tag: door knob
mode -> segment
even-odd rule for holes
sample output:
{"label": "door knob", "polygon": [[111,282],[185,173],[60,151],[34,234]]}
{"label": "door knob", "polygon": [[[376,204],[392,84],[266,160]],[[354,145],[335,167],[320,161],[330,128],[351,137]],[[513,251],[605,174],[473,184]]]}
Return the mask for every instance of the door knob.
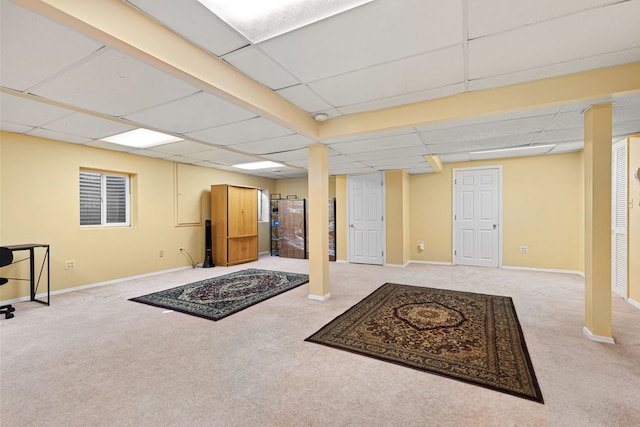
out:
{"label": "door knob", "polygon": [[348,225],[352,228],[354,228],[354,225],[352,224]]}
{"label": "door knob", "polygon": [[496,229],[497,225],[498,224],[493,224],[493,229]]}

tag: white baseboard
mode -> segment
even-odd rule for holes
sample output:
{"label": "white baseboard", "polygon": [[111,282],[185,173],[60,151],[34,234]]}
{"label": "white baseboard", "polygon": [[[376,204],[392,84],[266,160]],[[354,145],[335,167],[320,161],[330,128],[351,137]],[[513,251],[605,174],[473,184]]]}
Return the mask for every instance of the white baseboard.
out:
{"label": "white baseboard", "polygon": [[633,306],[639,309],[640,309],[640,302],[638,302],[630,298],[628,298],[627,301],[629,303]]}
{"label": "white baseboard", "polygon": [[505,269],[518,270],[531,271],[535,271],[555,273],[573,274],[578,276],[585,277],[584,272],[572,270],[549,269],[539,268],[524,267],[514,266],[504,266],[503,264],[502,268]]}
{"label": "white baseboard", "polygon": [[449,266],[454,265],[450,262],[438,262],[426,261],[416,260],[412,260],[408,262],[411,263],[420,264],[439,265],[445,265]]}
{"label": "white baseboard", "polygon": [[347,262],[349,261],[340,259],[335,261],[337,263],[349,263]]}
{"label": "white baseboard", "polygon": [[411,263],[411,261],[407,261],[406,263],[402,264],[384,264],[384,266],[389,267],[403,268],[405,267]]}
{"label": "white baseboard", "polygon": [[309,294],[308,297],[310,299],[320,301],[324,301],[330,298],[331,294],[329,293],[322,296],[320,296]]}
{"label": "white baseboard", "polygon": [[[49,292],[51,296],[62,294],[70,292],[102,286],[123,282],[131,280],[163,274],[178,271],[193,268],[188,266],[165,270],[150,273],[122,278],[108,281],[95,283],[86,285],[53,291]],[[11,304],[26,301],[30,301],[29,295],[11,300],[0,302],[2,304]],[[42,299],[47,297],[47,292],[35,295],[37,299]],[[200,267],[202,264],[198,264]]]}
{"label": "white baseboard", "polygon": [[586,336],[590,339],[597,342],[607,343],[611,344],[615,344],[615,340],[611,337],[600,336],[592,334],[586,327],[583,327],[583,331]]}

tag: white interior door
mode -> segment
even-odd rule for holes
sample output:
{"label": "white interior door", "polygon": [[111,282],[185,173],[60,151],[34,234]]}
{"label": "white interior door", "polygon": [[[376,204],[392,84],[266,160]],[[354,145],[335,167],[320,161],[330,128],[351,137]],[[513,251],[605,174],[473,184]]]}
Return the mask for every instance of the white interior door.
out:
{"label": "white interior door", "polygon": [[627,157],[627,141],[625,139],[613,144],[612,161],[612,266],[612,291],[626,299],[628,297],[627,282],[628,267],[627,244],[627,220],[628,216],[627,205],[628,198],[627,191],[628,176]]}
{"label": "white interior door", "polygon": [[348,209],[349,262],[383,265],[383,255],[385,241],[384,236],[384,215],[383,176],[380,172],[372,174],[351,176],[348,177],[348,198],[349,202]]}
{"label": "white interior door", "polygon": [[500,168],[477,169],[459,169],[454,171],[454,264],[494,267],[498,267],[500,263],[501,244],[500,219],[501,200],[500,195]]}

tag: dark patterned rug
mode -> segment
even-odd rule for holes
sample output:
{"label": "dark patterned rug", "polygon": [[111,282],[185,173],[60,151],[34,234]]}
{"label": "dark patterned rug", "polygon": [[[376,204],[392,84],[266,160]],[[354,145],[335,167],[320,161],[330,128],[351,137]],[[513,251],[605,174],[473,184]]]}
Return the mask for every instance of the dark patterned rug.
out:
{"label": "dark patterned rug", "polygon": [[247,269],[241,271],[169,289],[130,299],[132,301],[173,310],[213,320],[218,320],[272,297],[308,282],[308,275],[276,271],[253,269]]}
{"label": "dark patterned rug", "polygon": [[542,397],[511,298],[507,297],[420,287],[387,283],[305,340],[322,344],[452,378],[543,403]]}

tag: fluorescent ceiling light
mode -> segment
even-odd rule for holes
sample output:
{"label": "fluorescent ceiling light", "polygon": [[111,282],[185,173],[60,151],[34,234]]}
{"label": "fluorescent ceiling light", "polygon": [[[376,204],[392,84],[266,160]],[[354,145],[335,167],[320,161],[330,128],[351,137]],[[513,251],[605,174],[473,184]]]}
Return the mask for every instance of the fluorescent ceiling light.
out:
{"label": "fluorescent ceiling light", "polygon": [[110,137],[101,139],[103,141],[138,148],[144,148],[161,145],[182,140],[183,139],[170,135],[141,128],[130,131],[114,135]]}
{"label": "fluorescent ceiling light", "polygon": [[264,169],[275,167],[282,167],[283,165],[281,164],[269,161],[259,161],[261,162],[256,162],[240,164],[233,165],[232,167],[243,169],[251,170]]}
{"label": "fluorescent ceiling light", "polygon": [[470,160],[480,160],[500,158],[505,158],[526,156],[549,153],[556,145],[538,145],[536,146],[530,146],[502,149],[470,152]]}
{"label": "fluorescent ceiling light", "polygon": [[254,44],[294,30],[370,2],[371,0],[231,0],[197,0]]}

